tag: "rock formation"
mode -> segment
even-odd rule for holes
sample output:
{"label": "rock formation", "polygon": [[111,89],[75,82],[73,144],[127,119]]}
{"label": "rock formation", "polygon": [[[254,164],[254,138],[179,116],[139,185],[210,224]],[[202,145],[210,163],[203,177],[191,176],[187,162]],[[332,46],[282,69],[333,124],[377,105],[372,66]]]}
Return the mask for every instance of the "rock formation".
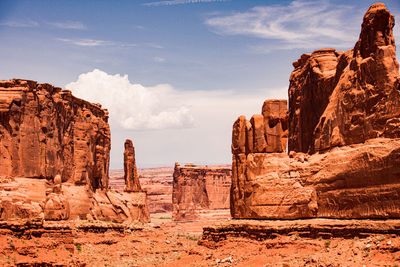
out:
{"label": "rock formation", "polygon": [[95,219],[120,222],[145,221],[149,221],[145,193],[129,194],[119,194],[108,191],[108,178],[110,143],[110,131],[108,121],[108,112],[98,104],[93,104],[73,96],[70,91],[47,84],[39,84],[34,81],[15,79],[0,82],[0,219],[5,220],[21,219],[38,220]]}
{"label": "rock formation", "polygon": [[[310,54],[304,54],[293,65],[295,69],[290,76],[289,97],[288,147],[289,154],[283,153],[277,148],[268,150],[264,148],[269,140],[267,128],[262,129],[261,115],[255,115],[249,122],[242,116],[234,123],[232,137],[233,165],[232,170],[231,211],[233,218],[259,218],[289,219],[313,217],[352,218],[400,218],[400,130],[400,86],[399,65],[395,57],[395,47],[392,31],[394,24],[394,18],[387,10],[384,4],[373,4],[364,16],[360,37],[353,49],[345,52],[338,52],[331,48],[317,50]],[[276,130],[280,134],[282,142],[287,121],[281,112],[282,131]],[[266,118],[269,111],[263,107],[263,117]],[[263,134],[267,139],[262,140]]]}
{"label": "rock formation", "polygon": [[76,184],[88,184],[94,189],[102,189],[107,188],[107,184],[110,143],[110,131],[108,123],[108,112],[98,104],[93,104],[73,96],[70,91],[46,84],[38,84],[34,81],[20,80],[0,81],[0,134],[1,138],[0,147],[0,174],[16,177],[51,178],[61,174],[63,182],[72,182]]}
{"label": "rock formation", "polygon": [[127,139],[125,142],[124,161],[124,177],[126,188],[125,186],[125,191],[130,192],[137,192],[142,191],[140,186],[139,177],[137,172],[135,156],[135,150],[133,144],[131,140]]}
{"label": "rock formation", "polygon": [[191,164],[186,164],[183,168],[176,162],[173,177],[173,192],[172,196],[173,208],[173,220],[178,221],[185,220],[216,219],[229,218],[229,196],[231,180],[231,168],[227,167],[216,167],[198,166]]}
{"label": "rock formation", "polygon": [[282,152],[286,150],[286,142],[288,134],[287,126],[288,122],[287,105],[287,100],[265,100],[262,110],[262,115],[258,114],[252,116],[251,120],[248,122],[244,116],[240,116],[234,123],[232,137],[232,153],[235,154],[252,153],[275,152]]}
{"label": "rock formation", "polygon": [[395,45],[392,30],[394,26],[394,17],[387,10],[384,4],[373,4],[364,16],[360,37],[354,48],[346,52],[337,52],[333,49],[324,49],[315,51],[310,55],[305,54],[293,64],[295,68],[290,78],[289,97],[289,111],[290,115],[289,132],[289,151],[312,153],[326,150],[332,147],[361,143],[368,139],[380,137],[396,138],[400,137],[398,127],[400,114],[399,65],[396,59]]}
{"label": "rock formation", "polygon": [[[158,213],[162,217],[171,217],[172,211],[172,188],[174,167],[160,167],[156,168],[139,168],[138,171],[141,189],[147,193],[147,202],[149,213],[152,214]],[[125,183],[123,174],[125,170],[110,170],[110,177],[109,184],[111,189],[115,191],[123,192],[125,187]]]}

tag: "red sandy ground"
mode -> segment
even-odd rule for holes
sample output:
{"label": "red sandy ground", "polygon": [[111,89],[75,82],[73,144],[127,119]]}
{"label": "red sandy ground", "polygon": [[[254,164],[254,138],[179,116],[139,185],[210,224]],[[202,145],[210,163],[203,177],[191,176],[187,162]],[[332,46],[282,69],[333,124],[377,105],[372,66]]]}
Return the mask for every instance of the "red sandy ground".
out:
{"label": "red sandy ground", "polygon": [[400,265],[400,237],[393,235],[372,235],[366,238],[355,238],[351,239],[333,238],[329,240],[319,239],[302,238],[295,234],[262,241],[258,241],[241,238],[230,238],[210,246],[199,245],[198,241],[201,236],[202,227],[211,223],[198,222],[178,223],[171,222],[169,217],[153,218],[153,223],[145,226],[143,230],[122,232],[110,231],[103,233],[93,233],[73,230],[69,233],[46,233],[39,237],[16,236],[7,230],[0,230],[0,266],[7,266],[174,266],[316,266],[395,266]]}

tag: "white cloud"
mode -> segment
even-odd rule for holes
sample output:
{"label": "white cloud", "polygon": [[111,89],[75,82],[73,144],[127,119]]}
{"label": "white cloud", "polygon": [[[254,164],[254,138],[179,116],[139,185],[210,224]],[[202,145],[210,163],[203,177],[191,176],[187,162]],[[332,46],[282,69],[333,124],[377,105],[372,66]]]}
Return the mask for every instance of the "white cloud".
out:
{"label": "white cloud", "polygon": [[159,166],[173,166],[174,162],[194,162],[200,164],[213,164],[228,163],[232,160],[230,151],[232,126],[238,116],[245,115],[249,120],[254,113],[261,113],[262,106],[264,99],[287,99],[287,87],[274,89],[249,89],[245,91],[229,90],[191,91],[174,89],[171,85],[162,84],[151,87],[131,83],[126,75],[111,75],[96,69],[91,72],[80,75],[76,81],[65,86],[76,96],[92,102],[97,102],[109,109],[112,142],[111,157],[111,168],[121,168],[124,139],[129,138],[134,140],[137,158],[137,164],[142,167]]}
{"label": "white cloud", "polygon": [[[148,87],[130,82],[127,75],[111,75],[96,69],[90,72],[79,75],[77,81],[67,84],[66,88],[72,90],[74,95],[89,101],[99,103],[109,110],[110,120],[125,129],[133,129],[140,130],[153,129],[186,128],[196,127],[199,117],[203,116],[211,123],[211,118],[231,123],[234,118],[247,110],[254,110],[254,106],[259,106],[261,112],[262,101],[267,98],[287,98],[287,88],[274,89],[252,90],[251,93],[246,94],[223,90],[199,91],[188,91],[175,89],[170,85],[164,84]],[[225,114],[219,119],[218,114]]]}
{"label": "white cloud", "polygon": [[136,47],[137,45],[138,44],[123,43],[111,41],[102,40],[90,39],[75,39],[61,38],[57,38],[57,40],[68,43],[78,46],[87,47],[107,46],[132,47]]}
{"label": "white cloud", "polygon": [[142,46],[153,48],[156,49],[162,49],[165,47],[159,44],[151,43],[147,43]]}
{"label": "white cloud", "polygon": [[118,74],[114,75],[110,75],[100,70],[96,69],[91,72],[81,74],[76,82],[69,83],[66,88],[71,89],[76,96],[90,101],[101,103],[105,108],[109,109],[110,115],[110,119],[119,124],[122,128],[129,129],[139,129],[141,130],[148,129],[185,128],[193,126],[193,119],[189,109],[180,98],[179,92],[174,89],[169,84],[162,84],[152,87],[148,87],[138,84],[132,84],[128,79],[128,75],[122,76]]}
{"label": "white cloud", "polygon": [[48,22],[48,24],[53,26],[57,28],[65,29],[69,29],[80,30],[86,29],[86,26],[82,23],[78,21],[68,21],[64,22]]}
{"label": "white cloud", "polygon": [[35,21],[29,20],[25,21],[10,21],[0,22],[0,26],[17,27],[38,27],[39,25],[39,23]]}
{"label": "white cloud", "polygon": [[90,39],[73,39],[61,38],[56,39],[60,41],[61,41],[75,45],[80,46],[94,47],[95,46],[104,46],[113,45],[116,43],[109,41],[100,40]]}
{"label": "white cloud", "polygon": [[228,0],[170,0],[168,1],[158,1],[146,3],[142,4],[145,6],[157,6],[174,5],[188,4],[201,3],[220,2],[224,2]]}
{"label": "white cloud", "polygon": [[162,63],[160,62],[165,62],[165,58],[159,57],[154,57],[153,60],[155,62]]}
{"label": "white cloud", "polygon": [[[342,48],[352,47],[358,36],[359,26],[363,11],[357,10],[350,6],[332,4],[328,1],[303,1],[297,0],[292,2],[287,6],[279,5],[263,6],[259,6],[252,8],[245,12],[239,12],[223,16],[215,16],[208,18],[205,22],[211,29],[218,34],[225,35],[245,35],[267,40],[274,40],[281,44],[269,47],[265,50],[274,49],[315,48],[330,46]],[[256,49],[263,50],[262,46],[256,46]]]}

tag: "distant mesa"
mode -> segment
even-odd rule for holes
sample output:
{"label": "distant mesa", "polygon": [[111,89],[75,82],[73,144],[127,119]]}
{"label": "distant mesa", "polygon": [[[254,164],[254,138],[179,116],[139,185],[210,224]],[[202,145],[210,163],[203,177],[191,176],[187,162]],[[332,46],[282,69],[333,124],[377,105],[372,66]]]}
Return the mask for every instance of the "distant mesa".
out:
{"label": "distant mesa", "polygon": [[108,191],[109,176],[110,140],[110,128],[108,122],[108,112],[99,105],[74,97],[71,92],[48,84],[39,84],[34,81],[17,79],[0,81],[0,220],[14,220],[27,219],[32,221],[53,220],[99,220],[119,222],[149,221],[145,192],[140,192],[140,185],[134,184],[125,194]]}
{"label": "distant mesa", "polygon": [[173,214],[173,221],[213,220],[224,219],[230,218],[229,204],[231,179],[231,166],[197,166],[191,163],[181,166],[175,162],[173,177],[173,190],[172,194]]}
{"label": "distant mesa", "polygon": [[359,39],[352,50],[341,52],[331,48],[317,50],[310,54],[304,54],[293,64],[294,68],[290,78],[288,110],[285,100],[265,100],[261,115],[254,115],[249,122],[244,116],[239,117],[233,126],[232,139],[232,151],[233,155],[232,170],[231,211],[233,218],[260,219],[291,219],[320,217],[343,218],[400,218],[400,86],[399,65],[396,59],[395,44],[392,31],[394,24],[394,18],[383,4],[373,4],[365,14]]}

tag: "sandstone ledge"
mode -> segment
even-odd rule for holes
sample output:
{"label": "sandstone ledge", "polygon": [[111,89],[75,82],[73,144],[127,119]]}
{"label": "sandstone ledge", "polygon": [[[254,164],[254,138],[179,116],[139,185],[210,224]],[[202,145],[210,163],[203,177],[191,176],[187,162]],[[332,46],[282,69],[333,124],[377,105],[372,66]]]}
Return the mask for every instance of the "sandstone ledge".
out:
{"label": "sandstone ledge", "polygon": [[13,221],[0,221],[0,234],[11,234],[21,236],[40,236],[45,233],[64,232],[72,233],[74,231],[78,231],[98,233],[103,233],[107,231],[125,232],[128,231],[139,231],[144,229],[144,223],[133,223],[133,224],[96,221],[77,220],[54,222],[56,221],[46,221],[34,222],[27,220],[15,220]]}
{"label": "sandstone ledge", "polygon": [[273,239],[283,235],[294,235],[307,238],[352,238],[356,237],[363,238],[376,234],[385,235],[393,235],[400,236],[400,220],[393,219],[389,220],[346,220],[317,218],[315,219],[291,220],[234,220],[222,222],[211,226],[207,226],[203,228],[203,234],[199,243],[207,246],[227,239],[231,237],[237,238],[238,237],[260,240]]}

